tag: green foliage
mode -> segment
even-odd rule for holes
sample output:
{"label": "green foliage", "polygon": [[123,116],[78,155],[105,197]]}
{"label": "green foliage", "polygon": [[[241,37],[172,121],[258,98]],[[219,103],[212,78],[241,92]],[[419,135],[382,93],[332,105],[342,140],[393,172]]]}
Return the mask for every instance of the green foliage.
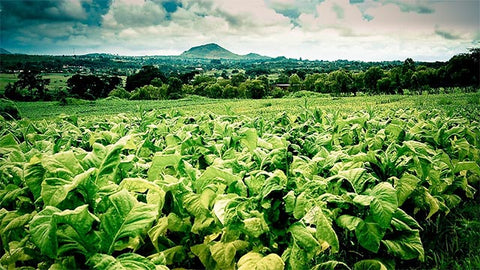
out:
{"label": "green foliage", "polygon": [[20,113],[17,107],[12,101],[5,99],[0,99],[0,116],[8,120],[19,119],[21,118]]}
{"label": "green foliage", "polygon": [[[362,110],[349,113],[309,109],[310,103],[305,100],[301,113],[287,112],[264,118],[250,118],[233,114],[220,116],[213,114],[184,115],[177,112],[166,113],[156,110],[138,113],[86,118],[64,116],[51,121],[0,121],[3,130],[0,136],[0,235],[4,252],[0,262],[6,268],[35,267],[56,268],[143,269],[189,268],[194,269],[331,269],[339,267],[358,269],[387,269],[430,265],[437,254],[429,243],[437,235],[446,240],[445,231],[435,231],[445,220],[456,226],[455,231],[476,240],[478,225],[477,188],[480,181],[479,151],[480,131],[477,120],[447,115],[445,111],[416,109]],[[449,216],[457,214],[465,204],[474,210],[466,212],[474,222],[451,223]],[[474,265],[474,255],[463,250],[456,253],[472,259],[470,265]],[[458,243],[448,245],[449,252],[458,247],[477,247]]]}
{"label": "green foliage", "polygon": [[110,97],[117,97],[121,99],[130,99],[131,95],[130,93],[123,88],[122,87],[118,87],[114,89],[107,95]]}

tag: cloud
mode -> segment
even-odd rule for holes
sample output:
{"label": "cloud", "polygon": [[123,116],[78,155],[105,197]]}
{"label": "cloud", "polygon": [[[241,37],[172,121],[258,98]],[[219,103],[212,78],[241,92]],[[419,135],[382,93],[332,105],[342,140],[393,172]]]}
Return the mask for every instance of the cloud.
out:
{"label": "cloud", "polygon": [[421,1],[419,0],[373,0],[385,5],[386,4],[393,4],[398,6],[402,12],[413,12],[421,14],[428,14],[433,13],[436,11],[431,7],[425,5],[426,0]]}
{"label": "cloud", "polygon": [[118,0],[114,2],[109,11],[104,18],[107,25],[119,28],[128,27],[126,28],[141,26],[146,26],[157,25],[165,23],[167,13],[161,3],[157,3],[150,1],[137,0],[135,1],[128,0],[118,1]]}
{"label": "cloud", "polygon": [[102,51],[132,55],[155,54],[177,54],[194,46],[206,43],[215,42],[237,53],[255,52],[273,56],[284,55],[289,57],[332,60],[341,58],[371,60],[380,59],[403,59],[409,56],[440,58],[465,49],[479,43],[480,28],[479,23],[480,1],[392,0],[171,0],[0,0],[1,30],[1,47],[15,51],[23,49],[28,52],[72,53],[72,48],[76,48],[76,53]]}
{"label": "cloud", "polygon": [[458,40],[462,38],[461,36],[450,32],[438,29],[436,29],[435,32],[437,35],[449,40]]}

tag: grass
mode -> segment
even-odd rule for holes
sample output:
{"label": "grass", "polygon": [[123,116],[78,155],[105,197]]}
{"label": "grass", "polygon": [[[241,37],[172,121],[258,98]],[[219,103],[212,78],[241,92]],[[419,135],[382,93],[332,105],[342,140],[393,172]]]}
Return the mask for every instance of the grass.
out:
{"label": "grass", "polygon": [[0,94],[3,94],[6,87],[9,83],[15,83],[17,80],[17,76],[16,74],[12,74],[0,73]]}
{"label": "grass", "polygon": [[[45,73],[47,74],[42,74],[42,78],[45,79],[50,79],[50,84],[48,85],[48,89],[52,92],[50,93],[55,93],[67,87],[67,81],[71,76],[73,74],[63,73]],[[18,74],[14,74],[0,73],[0,94],[3,94],[6,86],[10,83],[14,83],[18,80],[17,75]]]}

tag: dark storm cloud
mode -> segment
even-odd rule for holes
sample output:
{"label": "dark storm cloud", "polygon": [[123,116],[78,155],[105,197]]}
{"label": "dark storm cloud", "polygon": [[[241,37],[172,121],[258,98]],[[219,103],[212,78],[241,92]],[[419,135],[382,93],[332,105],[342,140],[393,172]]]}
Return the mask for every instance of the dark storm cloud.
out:
{"label": "dark storm cloud", "polygon": [[48,0],[42,1],[22,0],[16,1],[9,0],[0,2],[1,16],[1,26],[2,30],[15,29],[21,28],[25,26],[44,23],[59,22],[75,22],[88,25],[101,25],[102,16],[107,13],[111,4],[111,0],[101,0],[91,1]]}

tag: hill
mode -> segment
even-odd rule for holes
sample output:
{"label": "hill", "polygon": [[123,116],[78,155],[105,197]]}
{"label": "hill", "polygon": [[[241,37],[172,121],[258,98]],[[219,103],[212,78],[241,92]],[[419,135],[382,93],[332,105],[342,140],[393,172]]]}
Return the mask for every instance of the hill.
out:
{"label": "hill", "polygon": [[222,58],[227,59],[236,59],[240,58],[240,56],[231,52],[228,50],[214,43],[209,43],[211,44],[207,44],[199,46],[193,47],[190,49],[184,52],[180,55],[181,57],[194,58],[199,58],[218,59]]}
{"label": "hill", "polygon": [[191,58],[195,58],[218,59],[239,59],[237,60],[246,59],[269,59],[269,57],[263,56],[258,54],[252,53],[246,55],[242,55],[236,54],[214,43],[207,44],[194,47],[182,53],[180,57]]}
{"label": "hill", "polygon": [[12,53],[2,48],[0,48],[0,54],[12,54]]}

